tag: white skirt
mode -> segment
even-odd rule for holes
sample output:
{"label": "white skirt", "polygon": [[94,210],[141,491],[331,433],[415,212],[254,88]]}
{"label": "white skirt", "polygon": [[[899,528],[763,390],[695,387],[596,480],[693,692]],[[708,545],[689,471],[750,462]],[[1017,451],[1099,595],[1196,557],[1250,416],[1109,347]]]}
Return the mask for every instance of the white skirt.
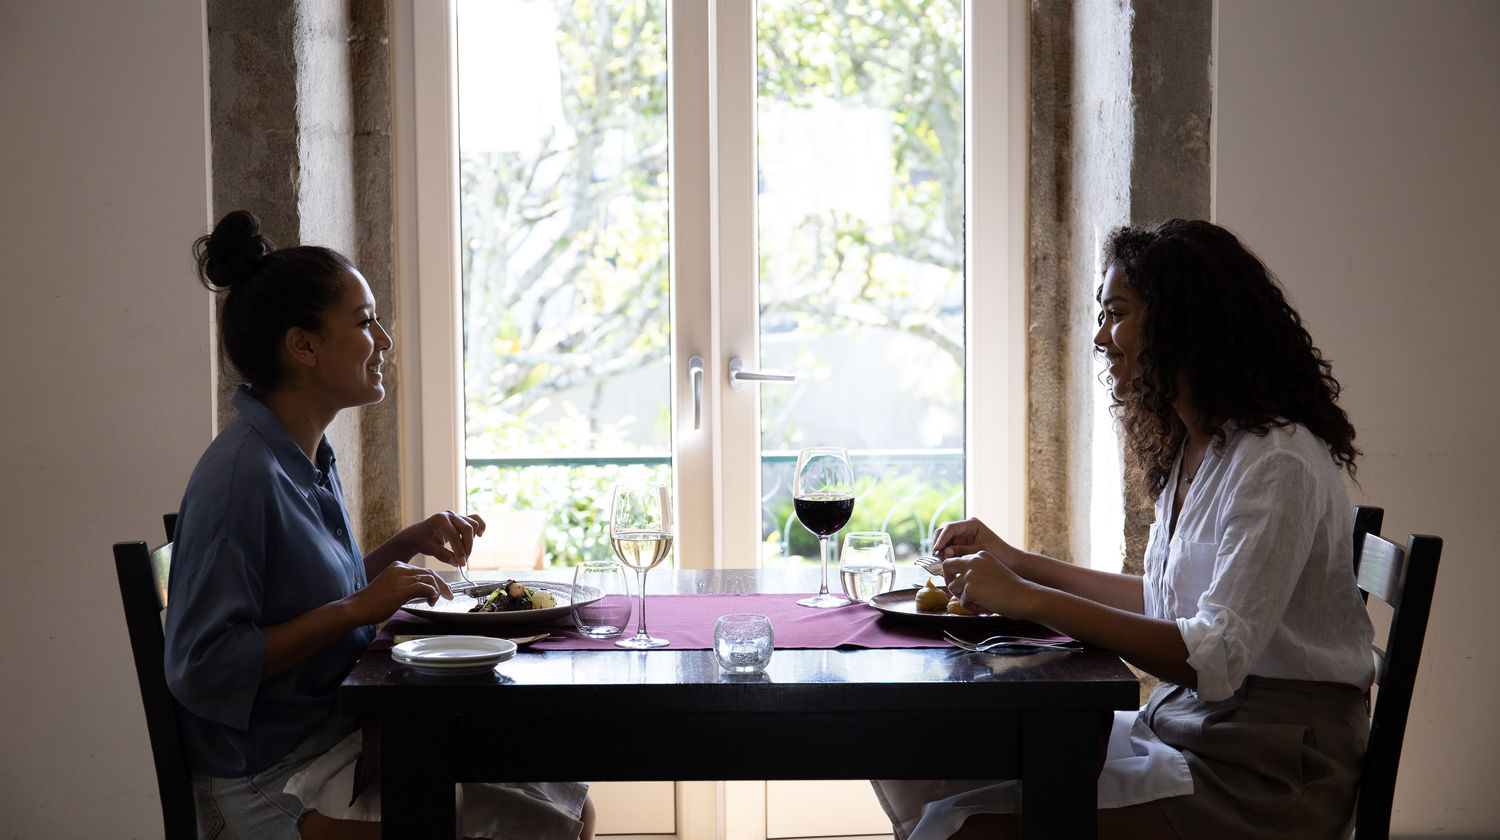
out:
{"label": "white skirt", "polygon": [[[970,781],[876,780],[873,785],[899,839],[906,840],[944,840],[957,832],[971,815],[987,813],[1016,813],[1020,780]],[[1141,719],[1138,711],[1118,711],[1114,713],[1104,766],[1098,778],[1098,809],[1113,809],[1193,793],[1193,784],[1187,762],[1180,752],[1161,741]]]}
{"label": "white skirt", "polygon": [[[576,840],[582,828],[579,818],[588,790],[588,784],[572,782],[553,783],[466,783],[456,786],[462,802],[461,821],[463,835],[506,840]],[[350,802],[356,763],[362,751],[362,733],[358,729],[290,778],[284,792],[295,796],[308,807],[336,820],[380,821],[380,779],[373,779],[354,801]]]}

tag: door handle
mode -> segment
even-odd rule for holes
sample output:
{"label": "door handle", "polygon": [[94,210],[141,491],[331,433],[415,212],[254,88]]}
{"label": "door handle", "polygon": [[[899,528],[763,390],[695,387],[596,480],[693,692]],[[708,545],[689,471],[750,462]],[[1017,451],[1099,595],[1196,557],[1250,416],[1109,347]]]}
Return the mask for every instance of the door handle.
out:
{"label": "door handle", "polygon": [[693,355],[688,362],[688,367],[693,398],[693,430],[699,430],[701,426],[702,390],[704,372],[704,359],[698,355]]}
{"label": "door handle", "polygon": [[796,381],[796,374],[745,370],[743,359],[736,357],[730,360],[728,370],[731,390],[742,390],[744,381],[767,382],[791,382]]}

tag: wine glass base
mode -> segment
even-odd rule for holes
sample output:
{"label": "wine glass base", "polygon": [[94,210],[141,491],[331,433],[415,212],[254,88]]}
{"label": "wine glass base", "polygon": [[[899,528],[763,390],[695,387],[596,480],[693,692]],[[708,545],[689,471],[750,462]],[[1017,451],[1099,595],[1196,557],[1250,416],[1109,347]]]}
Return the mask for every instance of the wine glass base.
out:
{"label": "wine glass base", "polygon": [[799,605],[815,608],[830,608],[847,606],[852,603],[849,599],[844,597],[825,593],[798,600]]}
{"label": "wine glass base", "polygon": [[643,637],[637,636],[629,639],[620,640],[614,643],[619,647],[631,649],[651,649],[666,646],[670,644],[669,640],[655,637]]}

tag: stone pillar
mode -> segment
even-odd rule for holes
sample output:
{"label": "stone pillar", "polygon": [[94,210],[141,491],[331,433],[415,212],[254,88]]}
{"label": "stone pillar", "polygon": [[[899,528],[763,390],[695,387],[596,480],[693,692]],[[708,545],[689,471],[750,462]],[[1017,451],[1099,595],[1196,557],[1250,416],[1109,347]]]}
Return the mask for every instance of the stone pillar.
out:
{"label": "stone pillar", "polygon": [[[264,0],[251,4],[230,0],[208,0],[213,196],[215,217],[242,207],[256,213],[276,246],[318,243],[350,256],[366,278],[388,325],[395,335],[390,75],[386,0]],[[327,433],[337,452],[349,510],[362,548],[371,550],[400,528],[399,372],[392,353],[385,368],[386,399],[379,405],[343,411]],[[221,365],[217,409],[221,426],[235,414],[227,398],[239,384],[231,371]]]}
{"label": "stone pillar", "polygon": [[[1213,74],[1212,67],[1212,3],[1208,0],[1133,0],[1131,95],[1134,103],[1134,148],[1130,172],[1130,223],[1139,224],[1175,217],[1209,219],[1212,211],[1210,141]],[[1127,484],[1125,496],[1125,571],[1138,573],[1154,514],[1151,501],[1137,484]]]}
{"label": "stone pillar", "polygon": [[[1032,0],[1031,22],[1030,254],[1028,364],[1028,487],[1027,548],[1085,565],[1112,546],[1091,545],[1095,521],[1121,521],[1120,510],[1095,511],[1096,499],[1120,499],[1099,504],[1123,505],[1123,569],[1138,574],[1153,513],[1151,503],[1139,486],[1126,481],[1121,496],[1093,493],[1095,482],[1119,480],[1112,474],[1095,475],[1094,414],[1109,404],[1092,355],[1096,289],[1102,280],[1098,248],[1112,227],[1174,216],[1208,218],[1210,214],[1211,1],[1202,0]],[[1157,680],[1142,673],[1142,702]]]}
{"label": "stone pillar", "polygon": [[1130,9],[1127,3],[1036,0],[1031,11],[1031,253],[1028,402],[1029,408],[1028,547],[1067,561],[1088,564],[1092,555],[1093,419],[1096,402],[1105,399],[1092,350],[1099,239],[1111,228],[1128,220],[1131,186]]}
{"label": "stone pillar", "polygon": [[1068,484],[1071,448],[1065,421],[1070,405],[1066,366],[1069,353],[1066,312],[1070,295],[1070,210],[1072,149],[1072,2],[1039,0],[1032,3],[1029,33],[1029,91],[1027,341],[1027,478],[1025,547],[1054,557],[1072,560],[1067,542],[1069,501]]}
{"label": "stone pillar", "polygon": [[[1108,403],[1091,347],[1097,327],[1095,293],[1100,282],[1099,245],[1112,227],[1170,216],[1209,217],[1209,155],[1211,2],[1200,0],[1032,0],[1030,42],[1031,95],[1028,338],[1028,506],[1026,546],[1054,557],[1084,563],[1109,546],[1091,546],[1091,527],[1105,512],[1093,510],[1095,481],[1117,481],[1113,476],[1094,476],[1094,413]],[[1125,569],[1138,572],[1152,512],[1148,500],[1128,486],[1124,494]]]}
{"label": "stone pillar", "polygon": [[[394,175],[392,68],[389,31],[390,14],[388,0],[351,0],[349,42],[353,112],[352,134],[354,238],[352,255],[370,284],[387,327],[398,345],[402,340],[402,313],[396,309]],[[405,525],[409,514],[403,509],[400,422],[402,372],[394,347],[385,359],[386,400],[358,412],[358,436],[365,446],[360,461],[361,485],[362,547],[370,551]],[[433,511],[417,511],[422,516]]]}

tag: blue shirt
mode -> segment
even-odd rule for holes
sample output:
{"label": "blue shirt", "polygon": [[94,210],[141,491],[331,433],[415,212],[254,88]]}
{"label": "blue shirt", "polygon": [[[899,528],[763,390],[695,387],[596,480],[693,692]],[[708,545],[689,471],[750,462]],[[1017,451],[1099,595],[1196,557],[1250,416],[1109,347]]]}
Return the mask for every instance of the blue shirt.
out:
{"label": "blue shirt", "polygon": [[356,592],[367,584],[363,560],[352,534],[332,451],[325,437],[319,444],[316,465],[297,447],[277,416],[245,388],[233,398],[239,414],[210,444],[192,474],[179,509],[166,614],[165,676],[175,697],[189,766],[196,772],[221,777],[241,777],[261,771],[292,750],[336,713],[337,686],[374,636],[373,625],[356,628],[279,675],[260,680],[267,647],[261,627],[279,624]]}

